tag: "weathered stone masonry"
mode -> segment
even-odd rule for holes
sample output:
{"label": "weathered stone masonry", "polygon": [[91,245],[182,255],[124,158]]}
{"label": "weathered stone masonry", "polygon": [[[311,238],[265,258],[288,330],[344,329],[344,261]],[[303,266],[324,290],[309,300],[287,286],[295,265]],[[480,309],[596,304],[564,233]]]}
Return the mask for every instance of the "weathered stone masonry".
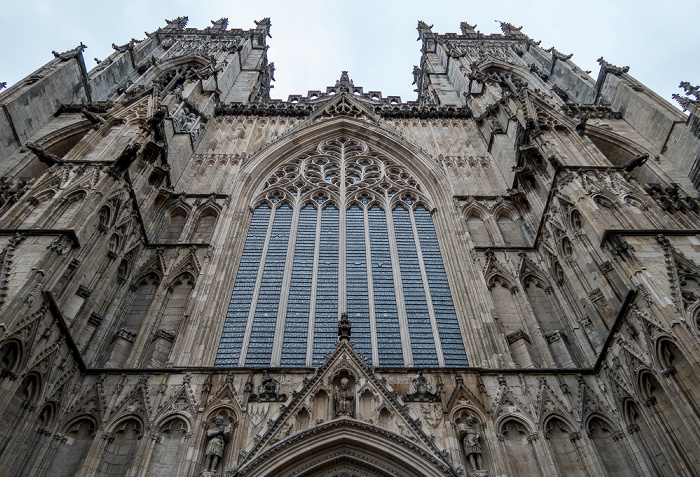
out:
{"label": "weathered stone masonry", "polygon": [[333,86],[280,100],[269,98],[275,70],[267,55],[270,19],[261,20],[252,30],[229,29],[225,18],[204,29],[188,28],[183,16],[139,40],[133,39],[88,71],[80,44],[0,94],[0,476],[314,476],[697,475],[700,464],[700,241],[698,88],[681,82],[680,111],[630,76],[629,69],[600,60],[601,72],[594,80],[554,47],[546,50],[511,24],[501,23],[502,34],[485,34],[462,22],[460,34],[438,34],[420,21],[421,57],[413,72],[418,100],[408,102],[354,85],[346,71]]}

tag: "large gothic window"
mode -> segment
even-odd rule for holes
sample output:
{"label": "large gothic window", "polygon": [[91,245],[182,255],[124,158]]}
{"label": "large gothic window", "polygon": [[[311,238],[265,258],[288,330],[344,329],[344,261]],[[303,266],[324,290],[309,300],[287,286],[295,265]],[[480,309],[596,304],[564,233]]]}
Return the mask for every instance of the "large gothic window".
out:
{"label": "large gothic window", "polygon": [[287,163],[267,179],[256,200],[225,323],[216,362],[216,366],[317,366],[335,347],[339,315],[346,310],[352,325],[352,337],[356,350],[375,366],[467,366],[464,344],[457,319],[430,210],[430,200],[411,174],[361,141],[341,138],[323,142],[314,150]]}

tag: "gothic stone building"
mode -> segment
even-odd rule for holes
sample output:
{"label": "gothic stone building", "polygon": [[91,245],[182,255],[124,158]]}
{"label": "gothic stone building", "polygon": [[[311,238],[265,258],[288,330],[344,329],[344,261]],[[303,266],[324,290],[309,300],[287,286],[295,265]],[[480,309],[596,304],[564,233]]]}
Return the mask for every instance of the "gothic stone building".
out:
{"label": "gothic stone building", "polygon": [[269,98],[274,67],[267,57],[268,18],[251,30],[229,29],[225,18],[204,29],[186,28],[187,18],[178,18],[143,38],[121,46],[88,72],[80,44],[0,94],[0,475],[25,476],[575,476],[698,475],[700,471],[700,240],[698,88],[683,82],[685,115],[615,65],[603,61],[596,81],[555,48],[544,49],[511,24],[501,24],[502,34],[484,34],[463,22],[460,34],[437,34],[420,21],[421,57],[413,72],[419,99],[413,103],[355,86],[345,71],[333,86],[280,100]]}

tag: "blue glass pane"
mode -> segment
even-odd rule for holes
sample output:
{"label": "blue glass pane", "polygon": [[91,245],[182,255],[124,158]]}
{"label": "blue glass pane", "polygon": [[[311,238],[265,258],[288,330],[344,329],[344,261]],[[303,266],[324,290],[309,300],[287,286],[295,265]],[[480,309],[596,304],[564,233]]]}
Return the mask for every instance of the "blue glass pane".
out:
{"label": "blue glass pane", "polygon": [[262,251],[264,244],[271,210],[268,206],[263,204],[255,209],[253,214],[231,298],[226,317],[215,366],[237,366],[250,308]]}
{"label": "blue glass pane", "polygon": [[322,217],[320,238],[319,261],[314,334],[313,365],[320,365],[324,359],[324,355],[333,351],[337,340],[338,306],[338,272],[339,250],[339,212],[335,207],[329,206],[322,211]]}
{"label": "blue glass pane", "polygon": [[293,261],[293,265],[281,359],[281,366],[305,366],[312,281],[317,217],[317,210],[312,205],[308,205],[301,210],[299,220]]}
{"label": "blue glass pane", "polygon": [[404,366],[396,301],[390,250],[385,211],[375,206],[370,209],[368,214],[371,250],[372,271],[378,346],[379,366]]}
{"label": "blue glass pane", "polygon": [[409,212],[402,207],[397,207],[392,214],[395,230],[407,317],[414,362],[415,366],[437,366],[438,363],[422,278],[415,245]]}
{"label": "blue glass pane", "polygon": [[367,362],[371,363],[371,344],[367,276],[364,223],[364,211],[354,204],[347,212],[346,233],[347,305],[348,316],[352,324],[351,338],[355,345],[355,350],[359,353],[364,354]]}
{"label": "blue glass pane", "polygon": [[292,210],[287,204],[283,204],[275,212],[270,240],[265,261],[257,304],[255,311],[251,337],[245,362],[245,366],[269,366],[277,319],[280,295],[285,265],[292,214]]}
{"label": "blue glass pane", "polygon": [[430,212],[420,205],[414,212],[415,220],[435,314],[446,366],[468,366],[464,345],[457,319],[432,219]]}

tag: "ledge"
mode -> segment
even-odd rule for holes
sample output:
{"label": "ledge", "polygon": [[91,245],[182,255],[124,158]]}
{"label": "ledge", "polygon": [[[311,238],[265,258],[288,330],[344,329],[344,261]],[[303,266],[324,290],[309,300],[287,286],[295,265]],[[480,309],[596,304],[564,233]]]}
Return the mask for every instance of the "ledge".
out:
{"label": "ledge", "polygon": [[22,228],[0,228],[0,235],[10,235],[21,234],[37,236],[47,236],[64,235],[69,237],[73,243],[73,248],[80,248],[79,239],[74,229],[52,229]]}

